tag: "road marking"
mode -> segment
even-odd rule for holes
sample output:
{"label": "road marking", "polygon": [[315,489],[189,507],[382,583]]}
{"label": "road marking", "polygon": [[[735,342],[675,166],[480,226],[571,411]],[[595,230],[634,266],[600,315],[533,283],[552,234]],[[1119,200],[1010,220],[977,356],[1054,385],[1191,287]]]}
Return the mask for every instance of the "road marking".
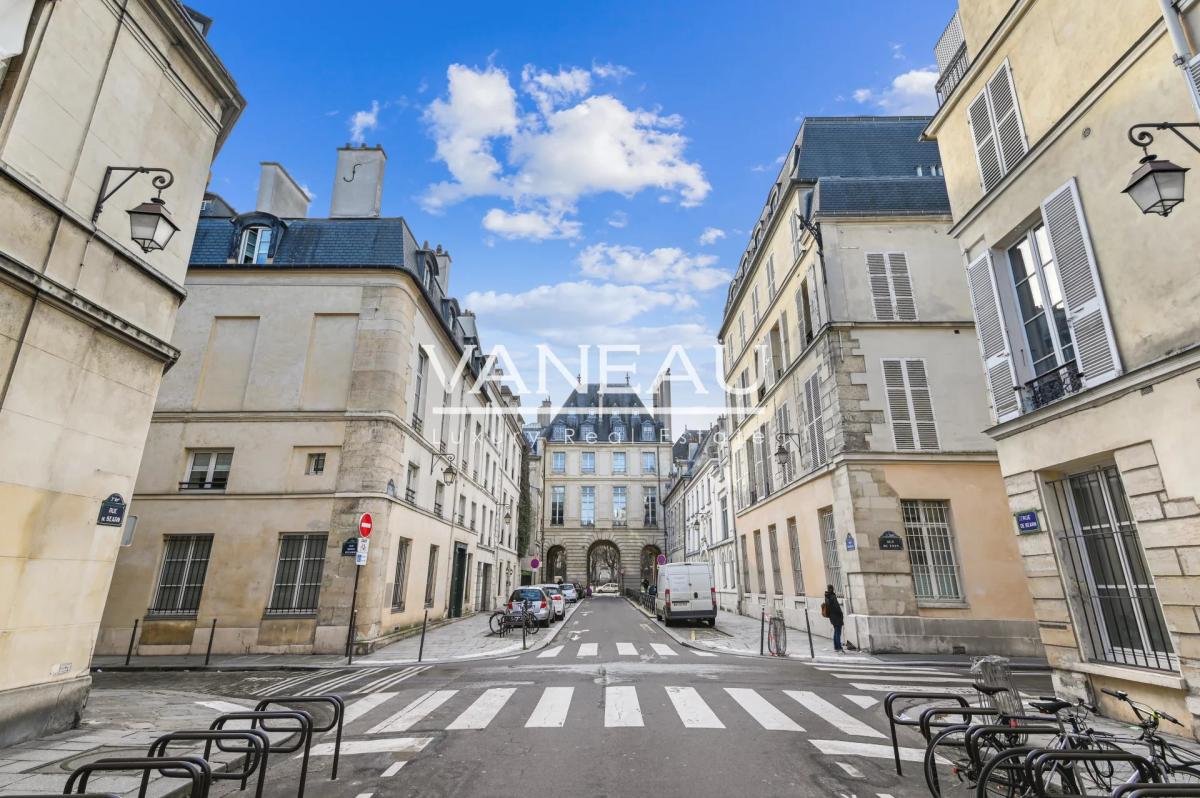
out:
{"label": "road marking", "polygon": [[789,731],[803,732],[804,728],[798,724],[770,703],[755,690],[747,688],[725,688],[726,692],[756,721],[766,730]]}
{"label": "road marking", "polygon": [[354,798],[371,798],[375,794],[372,792],[368,792],[364,793],[360,793]]}
{"label": "road marking", "polygon": [[913,683],[962,684],[974,684],[974,680],[969,678],[953,678],[946,676],[912,676],[905,673],[854,673],[844,674],[834,673],[830,674],[840,679],[887,678],[900,678]]}
{"label": "road marking", "polygon": [[[418,753],[426,747],[433,739],[428,737],[400,737],[365,740],[342,740],[340,754],[343,755],[370,754],[388,752]],[[335,743],[322,743],[311,748],[310,756],[331,756],[334,752]],[[293,758],[303,758],[302,752]]]}
{"label": "road marking", "polygon": [[369,730],[366,734],[378,734],[399,731],[406,731],[443,704],[459,691],[455,690],[439,690],[426,693],[411,703],[399,712]]}
{"label": "road marking", "polygon": [[844,694],[845,697],[863,709],[868,709],[878,703],[878,699],[870,696],[857,695],[853,694]]}
{"label": "road marking", "polygon": [[474,729],[483,729],[488,726],[515,692],[516,688],[492,688],[487,690],[466,710],[447,726],[447,730]]}
{"label": "road marking", "polygon": [[223,701],[197,701],[196,704],[215,710],[220,713],[245,712],[250,710],[250,707]]}
{"label": "road marking", "polygon": [[644,726],[635,686],[613,686],[605,688],[605,727],[640,727]]}
{"label": "road marking", "polygon": [[561,728],[565,723],[575,687],[548,687],[543,690],[542,695],[532,714],[524,726],[528,728]]}
{"label": "road marking", "polygon": [[537,658],[551,658],[555,657],[563,650],[564,646],[558,645],[547,649],[537,655]]}
{"label": "road marking", "polygon": [[716,657],[719,655],[712,652],[708,652],[696,650],[692,650],[697,656],[706,657]]}
{"label": "road marking", "polygon": [[598,644],[594,643],[584,643],[580,645],[577,657],[583,657],[598,656]]}
{"label": "road marking", "polygon": [[[872,692],[897,692],[901,691],[926,692],[931,690],[931,685],[901,685],[874,683],[861,683],[855,682],[850,685],[856,690]],[[973,688],[959,687],[946,687],[942,692],[973,694],[977,692]]]}
{"label": "road marking", "polygon": [[266,695],[283,691],[294,687],[305,682],[317,679],[328,677],[328,671],[319,671],[315,673],[307,673],[283,679],[269,686],[256,691],[253,695]]}
{"label": "road marking", "polygon": [[627,642],[618,642],[617,647],[618,655],[625,656],[637,656],[638,652],[634,644]]}
{"label": "road marking", "polygon": [[927,668],[888,666],[868,666],[840,667],[836,665],[814,665],[813,667],[819,671],[836,674],[843,673],[856,675],[863,674],[902,674],[960,676],[962,672],[953,672]]}
{"label": "road marking", "polygon": [[661,656],[677,656],[677,653],[669,645],[658,643],[650,643],[651,647],[655,653]]}
{"label": "road marking", "polygon": [[675,687],[667,686],[666,691],[685,728],[724,729],[724,725],[700,696],[696,689],[691,687]]}
{"label": "road marking", "polygon": [[425,671],[430,669],[433,666],[416,666],[407,668],[395,674],[390,674],[355,690],[354,693],[370,693],[388,689],[405,680]]}
{"label": "road marking", "polygon": [[[893,759],[893,751],[890,746],[864,743],[855,741],[833,740],[809,740],[821,752],[828,755],[842,756],[846,755],[885,759]],[[900,747],[899,751],[901,760],[911,762],[924,762],[925,749]]]}
{"label": "road marking", "polygon": [[839,728],[842,732],[857,736],[877,737],[881,738],[886,737],[883,733],[871,727],[837,707],[823,698],[810,691],[798,691],[784,690],[785,694],[792,698],[810,711]]}
{"label": "road marking", "polygon": [[352,703],[345,709],[343,717],[343,726],[347,725],[363,716],[373,709],[389,700],[397,694],[393,692],[374,692]]}
{"label": "road marking", "polygon": [[348,684],[362,678],[366,678],[383,672],[385,668],[380,667],[352,672],[339,678],[329,680],[325,682],[314,685],[300,692],[300,695],[308,696],[321,694]]}
{"label": "road marking", "polygon": [[860,779],[864,778],[863,774],[858,769],[847,763],[839,762],[835,763],[850,777]]}
{"label": "road marking", "polygon": [[393,776],[407,764],[408,760],[402,760],[393,763],[381,773],[381,778],[388,778]]}

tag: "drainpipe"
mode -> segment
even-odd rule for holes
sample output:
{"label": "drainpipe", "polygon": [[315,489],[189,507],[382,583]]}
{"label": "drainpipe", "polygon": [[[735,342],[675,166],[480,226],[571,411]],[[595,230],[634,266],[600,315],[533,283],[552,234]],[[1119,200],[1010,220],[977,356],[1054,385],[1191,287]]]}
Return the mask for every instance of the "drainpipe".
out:
{"label": "drainpipe", "polygon": [[1169,34],[1172,40],[1176,53],[1173,60],[1176,66],[1185,67],[1192,56],[1191,48],[1181,22],[1179,14],[1173,0],[1159,0],[1162,10],[1163,17]]}

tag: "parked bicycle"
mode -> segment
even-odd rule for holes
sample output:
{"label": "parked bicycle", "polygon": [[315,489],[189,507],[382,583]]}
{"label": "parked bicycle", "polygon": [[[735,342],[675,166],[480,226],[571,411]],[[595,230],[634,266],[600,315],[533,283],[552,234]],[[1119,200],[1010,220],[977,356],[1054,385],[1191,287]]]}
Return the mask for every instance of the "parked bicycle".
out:
{"label": "parked bicycle", "polygon": [[776,611],[770,618],[767,637],[767,644],[769,653],[774,656],[786,656],[787,648],[787,631],[782,612]]}

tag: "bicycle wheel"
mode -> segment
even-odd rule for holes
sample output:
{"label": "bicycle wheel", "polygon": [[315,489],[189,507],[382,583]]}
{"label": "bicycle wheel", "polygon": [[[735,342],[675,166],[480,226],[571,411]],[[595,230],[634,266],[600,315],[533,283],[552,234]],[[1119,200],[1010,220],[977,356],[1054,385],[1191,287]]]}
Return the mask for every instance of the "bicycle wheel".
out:
{"label": "bicycle wheel", "polygon": [[504,629],[504,612],[494,612],[489,619],[489,627],[492,634],[499,636],[503,635]]}
{"label": "bicycle wheel", "polygon": [[959,724],[943,729],[933,736],[926,749],[923,768],[926,783],[932,798],[942,798],[960,792],[963,784],[961,776],[971,768],[965,748],[965,732],[970,727],[966,724]]}
{"label": "bicycle wheel", "polygon": [[782,619],[779,619],[777,633],[777,641],[778,655],[782,656],[786,656],[787,648],[787,637],[786,626]]}
{"label": "bicycle wheel", "polygon": [[976,787],[976,798],[1021,798],[1034,794],[1029,778],[1024,769],[1024,761],[1027,754],[1036,748],[1028,746],[1023,746],[1006,750],[991,758],[981,770]]}
{"label": "bicycle wheel", "polygon": [[1200,767],[1189,765],[1172,766],[1165,779],[1166,782],[1172,784],[1179,784],[1200,785]]}

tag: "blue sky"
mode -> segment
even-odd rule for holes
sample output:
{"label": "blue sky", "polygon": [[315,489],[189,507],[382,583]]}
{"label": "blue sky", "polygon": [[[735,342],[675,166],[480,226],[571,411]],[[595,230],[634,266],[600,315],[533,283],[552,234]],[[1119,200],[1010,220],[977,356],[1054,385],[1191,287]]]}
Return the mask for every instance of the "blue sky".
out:
{"label": "blue sky", "polygon": [[[485,345],[506,344],[521,369],[533,367],[533,344],[545,341],[574,366],[577,344],[638,343],[644,348],[632,379],[647,388],[670,343],[683,344],[711,384],[712,354],[728,282],[784,153],[803,116],[927,112],[932,109],[932,46],[955,8],[954,0],[697,3],[408,3],[254,0],[252,16],[243,0],[194,0],[195,7],[216,20],[208,37],[248,99],[248,107],[214,165],[212,187],[241,211],[253,207],[259,160],[279,161],[314,194],[311,215],[327,215],[337,147],[353,139],[383,145],[388,155],[383,214],[405,216],[417,237],[447,246],[454,258],[450,290],[478,314]],[[689,389],[678,388],[675,403],[692,402]],[[599,362],[590,357],[593,382]]]}

